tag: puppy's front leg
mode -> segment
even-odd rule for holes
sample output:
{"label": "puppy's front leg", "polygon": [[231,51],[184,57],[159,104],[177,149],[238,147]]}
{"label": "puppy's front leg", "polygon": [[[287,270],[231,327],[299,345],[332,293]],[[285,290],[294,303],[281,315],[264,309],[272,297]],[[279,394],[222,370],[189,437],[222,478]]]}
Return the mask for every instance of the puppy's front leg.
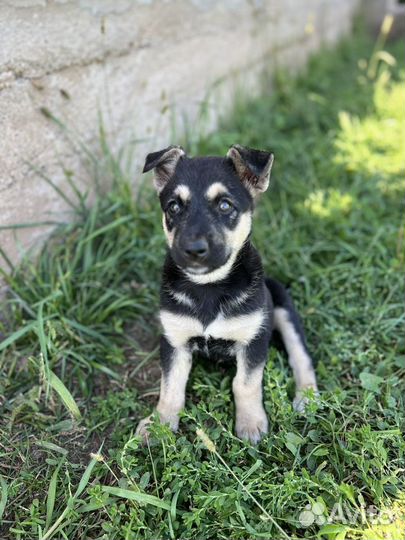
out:
{"label": "puppy's front leg", "polygon": [[[185,390],[192,364],[192,355],[188,347],[184,346],[176,348],[172,347],[164,336],[161,339],[161,345],[160,349],[162,374],[161,378],[160,395],[159,401],[156,409],[159,415],[161,423],[168,424],[173,431],[177,431],[179,423],[179,413],[183,409],[185,402]],[[148,435],[148,426],[152,420],[150,416],[141,421],[137,427],[136,434],[141,436],[146,439]]]}
{"label": "puppy's front leg", "polygon": [[248,440],[254,444],[259,442],[263,434],[267,433],[268,425],[268,420],[263,405],[262,384],[263,374],[266,358],[259,362],[255,359],[253,362],[249,360],[248,347],[241,347],[236,356],[237,362],[237,370],[235,378],[233,380],[233,391],[235,400],[236,412],[236,423],[235,425],[237,437]]}

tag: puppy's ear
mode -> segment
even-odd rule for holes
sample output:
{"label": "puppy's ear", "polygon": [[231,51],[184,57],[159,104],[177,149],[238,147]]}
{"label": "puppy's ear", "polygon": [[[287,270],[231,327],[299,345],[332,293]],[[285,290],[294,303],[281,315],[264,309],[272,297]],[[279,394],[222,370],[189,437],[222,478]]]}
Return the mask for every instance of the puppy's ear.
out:
{"label": "puppy's ear", "polygon": [[165,185],[174,173],[177,164],[180,158],[186,154],[182,147],[178,146],[170,146],[162,150],[148,154],[146,158],[143,173],[150,171],[151,169],[155,169],[155,173],[154,184],[159,194]]}
{"label": "puppy's ear", "polygon": [[249,191],[253,197],[267,190],[269,185],[271,168],[274,160],[274,155],[269,152],[252,149],[238,145],[232,145],[226,155],[232,162],[241,181]]}

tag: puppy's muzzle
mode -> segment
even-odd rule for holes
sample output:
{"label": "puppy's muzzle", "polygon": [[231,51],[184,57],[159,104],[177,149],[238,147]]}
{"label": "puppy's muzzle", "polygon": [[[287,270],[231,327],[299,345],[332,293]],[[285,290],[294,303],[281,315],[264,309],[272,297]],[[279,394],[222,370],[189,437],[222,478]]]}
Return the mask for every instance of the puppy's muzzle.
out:
{"label": "puppy's muzzle", "polygon": [[207,240],[203,236],[198,238],[189,238],[183,241],[181,248],[183,252],[183,256],[191,263],[200,263],[204,262],[207,257],[209,253],[209,245]]}

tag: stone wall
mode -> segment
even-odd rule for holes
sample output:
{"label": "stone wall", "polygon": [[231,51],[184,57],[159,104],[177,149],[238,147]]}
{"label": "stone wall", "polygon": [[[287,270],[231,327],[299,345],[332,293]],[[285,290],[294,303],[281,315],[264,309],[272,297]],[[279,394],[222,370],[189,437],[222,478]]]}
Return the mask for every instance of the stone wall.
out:
{"label": "stone wall", "polygon": [[[18,223],[68,220],[71,216],[65,202],[37,172],[45,173],[56,185],[69,192],[63,167],[73,172],[75,181],[91,190],[91,178],[77,150],[77,143],[84,143],[96,156],[99,146],[99,117],[101,113],[111,146],[115,151],[132,141],[137,141],[131,164],[135,183],[145,153],[173,143],[173,120],[181,132],[186,117],[188,125],[194,125],[204,102],[210,114],[207,125],[213,129],[218,112],[223,111],[236,86],[246,92],[256,92],[261,69],[282,65],[293,68],[303,65],[310,54],[324,44],[334,42],[348,31],[360,0],[176,0],[170,1],[136,0],[1,0],[0,9],[0,226]],[[41,226],[12,232],[0,229],[0,244],[12,261],[17,261],[26,247],[40,244],[50,228]],[[47,117],[48,110],[69,128],[69,137]]]}

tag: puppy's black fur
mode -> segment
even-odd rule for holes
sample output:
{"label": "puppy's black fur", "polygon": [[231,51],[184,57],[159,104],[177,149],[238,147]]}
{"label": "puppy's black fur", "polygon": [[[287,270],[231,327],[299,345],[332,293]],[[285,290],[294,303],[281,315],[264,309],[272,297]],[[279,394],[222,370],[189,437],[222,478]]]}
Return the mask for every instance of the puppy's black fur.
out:
{"label": "puppy's black fur", "polygon": [[[272,334],[275,329],[280,333],[296,378],[297,392],[293,405],[301,411],[306,403],[305,389],[311,388],[316,391],[316,380],[300,319],[284,286],[272,278],[265,278],[260,258],[250,239],[251,221],[256,199],[268,186],[273,157],[272,153],[250,149],[236,145],[231,147],[226,157],[188,158],[182,148],[173,146],[147,156],[144,171],[155,169],[155,185],[158,192],[163,213],[163,225],[169,247],[163,269],[161,293],[161,319],[164,333],[161,339],[161,359],[162,371],[161,392],[157,411],[162,422],[167,422],[175,431],[178,427],[179,413],[184,405],[186,384],[191,365],[193,353],[197,352],[215,360],[229,358],[236,361],[237,370],[233,385],[236,408],[236,431],[239,436],[256,443],[267,430],[267,419],[262,402],[262,376]],[[146,438],[149,417],[139,424],[137,432]]]}

